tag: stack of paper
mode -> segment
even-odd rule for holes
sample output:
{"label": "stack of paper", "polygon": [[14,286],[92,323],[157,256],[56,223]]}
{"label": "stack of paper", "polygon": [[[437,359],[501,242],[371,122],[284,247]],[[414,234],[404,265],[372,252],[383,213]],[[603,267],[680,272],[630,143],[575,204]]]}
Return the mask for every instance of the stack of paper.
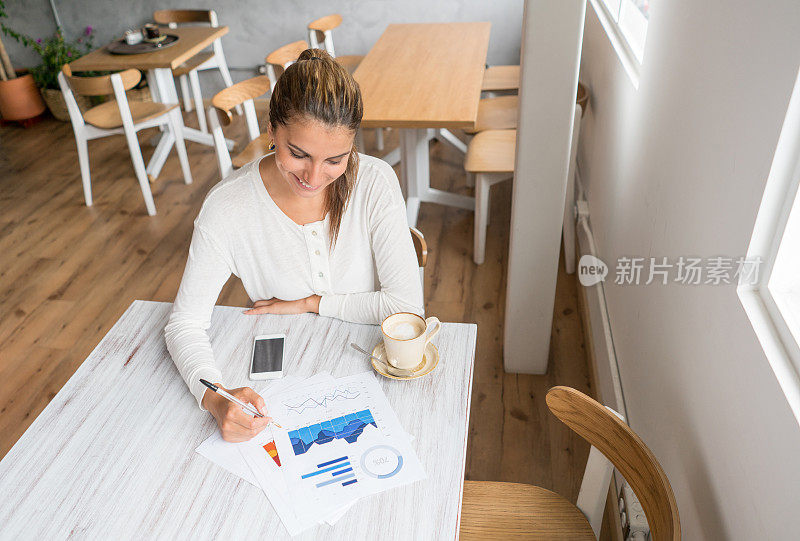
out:
{"label": "stack of paper", "polygon": [[303,381],[289,376],[262,391],[269,413],[281,428],[274,424],[251,441],[239,444],[228,444],[216,433],[197,448],[197,452],[237,475],[262,488],[290,534],[295,535],[320,522],[334,523],[360,498],[425,478],[425,473],[411,445],[411,439],[402,427],[373,374],[367,373],[336,379],[329,375],[318,375]]}

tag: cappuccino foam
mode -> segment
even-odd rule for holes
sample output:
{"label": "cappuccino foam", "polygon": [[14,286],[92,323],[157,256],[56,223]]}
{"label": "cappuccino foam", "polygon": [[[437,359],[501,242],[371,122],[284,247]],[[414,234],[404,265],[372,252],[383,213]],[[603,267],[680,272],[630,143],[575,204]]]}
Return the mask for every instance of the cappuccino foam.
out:
{"label": "cappuccino foam", "polygon": [[424,329],[420,326],[405,322],[400,322],[393,325],[388,329],[388,333],[392,338],[400,340],[409,340],[417,337],[423,333]]}

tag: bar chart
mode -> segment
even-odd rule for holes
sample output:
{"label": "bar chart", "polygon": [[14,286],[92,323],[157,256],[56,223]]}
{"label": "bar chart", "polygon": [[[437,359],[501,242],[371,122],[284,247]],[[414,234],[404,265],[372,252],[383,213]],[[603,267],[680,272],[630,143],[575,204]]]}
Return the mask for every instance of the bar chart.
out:
{"label": "bar chart", "polygon": [[300,479],[307,479],[322,476],[315,479],[315,487],[320,488],[341,482],[341,486],[347,486],[357,483],[357,480],[349,459],[346,455],[338,458],[334,459],[318,464],[316,470],[302,475]]}

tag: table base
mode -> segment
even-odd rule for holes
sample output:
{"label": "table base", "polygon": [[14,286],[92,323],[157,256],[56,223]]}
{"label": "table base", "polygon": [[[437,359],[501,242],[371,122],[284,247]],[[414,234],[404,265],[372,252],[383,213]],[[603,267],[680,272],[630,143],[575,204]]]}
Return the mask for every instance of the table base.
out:
{"label": "table base", "polygon": [[[408,128],[400,130],[400,144],[399,155],[401,159],[401,184],[404,188],[406,197],[407,217],[410,226],[416,226],[420,203],[428,202],[457,207],[475,211],[475,198],[430,188],[430,163],[429,142],[432,138],[443,137],[447,143],[454,144],[449,138],[455,138],[451,133],[447,132],[448,137],[441,135],[445,130]],[[386,158],[392,157],[392,152]]]}
{"label": "table base", "polygon": [[[146,77],[153,101],[163,103],[180,104],[171,70],[164,68],[148,70]],[[146,169],[148,176],[152,182],[158,177],[175,142],[174,135],[166,130],[158,139],[154,153]],[[184,126],[180,106],[172,110],[182,128],[184,140],[191,141],[213,147],[214,145],[212,134]],[[225,139],[229,150],[233,149],[235,143],[231,140]]]}

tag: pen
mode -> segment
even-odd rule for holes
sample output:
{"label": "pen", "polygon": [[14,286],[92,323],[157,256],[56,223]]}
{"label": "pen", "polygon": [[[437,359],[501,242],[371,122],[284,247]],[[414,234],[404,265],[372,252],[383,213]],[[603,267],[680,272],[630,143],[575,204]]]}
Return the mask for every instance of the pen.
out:
{"label": "pen", "polygon": [[[252,405],[243,403],[238,399],[224,390],[204,379],[200,379],[200,382],[208,388],[217,393],[226,399],[241,406],[244,410],[254,416],[263,418],[265,416],[257,411]],[[282,429],[281,425],[271,420],[269,424],[273,424],[277,427]]]}

